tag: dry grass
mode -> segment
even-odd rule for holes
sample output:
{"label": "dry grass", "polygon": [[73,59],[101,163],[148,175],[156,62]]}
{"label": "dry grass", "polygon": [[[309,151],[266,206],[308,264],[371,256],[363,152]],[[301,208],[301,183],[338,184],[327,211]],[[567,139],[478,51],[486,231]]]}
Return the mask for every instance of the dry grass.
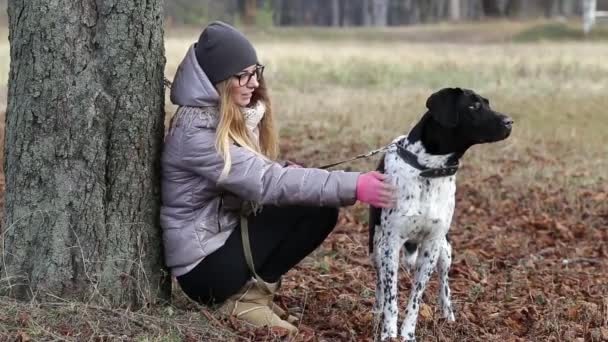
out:
{"label": "dry grass", "polygon": [[209,319],[213,317],[209,311],[191,302],[178,290],[175,294],[171,305],[142,309],[135,312],[128,310],[113,309],[102,306],[58,300],[54,302],[36,303],[38,302],[26,303],[19,302],[0,296],[0,305],[3,309],[0,313],[0,341],[58,341],[165,341],[214,341],[241,340],[237,335]]}
{"label": "dry grass", "polygon": [[[573,340],[582,336],[590,340],[604,333],[608,312],[600,298],[608,295],[602,270],[606,265],[601,239],[605,239],[608,214],[605,183],[608,164],[608,95],[608,63],[608,43],[581,41],[526,43],[511,43],[509,38],[531,23],[501,23],[498,31],[487,22],[479,26],[464,25],[373,30],[287,30],[251,33],[262,62],[267,65],[267,75],[281,131],[283,152],[289,158],[310,166],[324,164],[373,149],[404,133],[424,111],[425,98],[443,86],[458,86],[473,89],[489,98],[494,108],[512,115],[516,121],[513,134],[506,142],[473,148],[465,157],[455,225],[455,241],[454,295],[462,320],[454,326],[428,319],[421,325],[421,336],[443,340],[545,340]],[[287,277],[283,303],[304,314],[304,321],[327,340],[367,339],[372,328],[368,302],[373,298],[373,284],[365,253],[366,237],[364,208],[356,206],[345,211],[338,229],[320,250]],[[22,304],[0,299],[0,335],[13,337],[22,332],[39,340],[93,338],[111,333],[146,340],[170,341],[203,336],[207,317],[178,294],[173,306],[143,313],[110,312],[77,304]],[[167,76],[170,80],[189,45],[197,38],[197,31],[183,30],[166,37]],[[599,263],[560,267],[563,258],[591,257]],[[330,324],[347,311],[360,328],[342,321],[342,329]],[[356,171],[375,168],[375,159],[347,165]],[[8,45],[0,45],[0,69],[8,70]],[[238,330],[243,339],[255,339],[259,334]],[[73,335],[62,334],[62,321]],[[487,317],[487,323],[474,319],[474,315]],[[207,339],[222,339],[210,331]],[[167,104],[168,118],[175,108]]]}

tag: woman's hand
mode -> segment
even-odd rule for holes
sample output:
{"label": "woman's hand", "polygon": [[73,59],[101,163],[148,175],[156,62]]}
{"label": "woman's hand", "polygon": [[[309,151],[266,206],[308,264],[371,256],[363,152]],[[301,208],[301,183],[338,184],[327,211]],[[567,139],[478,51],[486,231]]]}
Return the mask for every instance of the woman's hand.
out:
{"label": "woman's hand", "polygon": [[387,182],[388,176],[377,171],[373,171],[371,172],[363,173],[357,178],[356,195],[357,200],[369,204],[374,207],[381,208],[390,208],[395,207],[396,204],[395,187]]}

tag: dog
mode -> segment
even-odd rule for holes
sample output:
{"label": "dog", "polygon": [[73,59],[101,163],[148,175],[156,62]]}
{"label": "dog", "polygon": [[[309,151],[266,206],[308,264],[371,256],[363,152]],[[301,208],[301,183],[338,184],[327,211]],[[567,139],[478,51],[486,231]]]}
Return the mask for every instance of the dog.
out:
{"label": "dog", "polygon": [[385,209],[370,207],[369,216],[370,243],[369,247],[376,273],[376,297],[374,309],[377,322],[381,323],[380,340],[397,337],[398,304],[397,288],[399,255],[402,251],[402,261],[412,274],[411,292],[399,334],[402,340],[415,341],[415,329],[423,292],[433,271],[437,268],[439,275],[439,302],[443,318],[455,321],[448,282],[448,273],[451,263],[451,247],[447,237],[455,205],[455,174],[458,169],[459,161],[468,148],[476,144],[496,142],[507,138],[511,132],[513,121],[510,117],[491,109],[489,101],[471,90],[458,88],[444,88],[433,94],[426,101],[427,111],[407,135],[398,137],[390,144],[377,169],[388,175],[390,181],[397,189],[397,203],[395,208]]}

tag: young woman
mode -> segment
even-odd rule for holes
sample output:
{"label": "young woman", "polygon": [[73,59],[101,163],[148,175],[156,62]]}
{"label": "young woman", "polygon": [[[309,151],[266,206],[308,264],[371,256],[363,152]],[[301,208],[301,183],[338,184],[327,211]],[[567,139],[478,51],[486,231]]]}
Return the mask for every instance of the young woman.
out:
{"label": "young woman", "polygon": [[[240,32],[225,23],[213,21],[202,33],[197,43],[192,45],[178,68],[171,91],[171,100],[179,107],[172,120],[169,132],[165,140],[162,158],[162,198],[161,219],[166,263],[186,294],[193,299],[207,305],[221,304],[220,310],[258,326],[278,326],[294,331],[293,318],[271,302],[281,276],[319,246],[336,225],[339,207],[353,204],[357,200],[379,207],[388,207],[394,204],[393,188],[384,181],[385,176],[375,171],[366,173],[334,171],[297,167],[277,162],[278,144],[270,101],[263,77],[264,66],[259,63],[254,47]],[[244,242],[250,247],[251,255],[246,257]],[[254,268],[254,273],[248,265],[248,259]],[[245,215],[243,208],[249,209]]]}

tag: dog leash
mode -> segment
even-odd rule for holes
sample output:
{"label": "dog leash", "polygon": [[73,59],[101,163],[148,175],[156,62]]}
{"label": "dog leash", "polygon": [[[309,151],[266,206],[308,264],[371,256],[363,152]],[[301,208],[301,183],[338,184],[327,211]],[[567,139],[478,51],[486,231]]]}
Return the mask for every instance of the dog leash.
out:
{"label": "dog leash", "polygon": [[421,171],[419,175],[424,178],[440,178],[455,175],[459,168],[459,163],[441,168],[428,168],[420,164],[416,155],[397,143],[396,141],[382,147],[364,154],[361,154],[355,157],[334,163],[328,164],[317,168],[324,169],[359,159],[363,158],[367,158],[379,153],[387,151],[392,145],[397,145],[397,154],[406,163],[420,171]]}
{"label": "dog leash", "polygon": [[316,168],[323,169],[325,169],[342,164],[356,160],[364,158],[368,158],[377,154],[383,152],[387,151],[391,146],[396,144],[397,143],[393,142],[382,147],[368,152],[363,154],[358,155],[352,158],[333,163],[324,165]]}
{"label": "dog leash", "polygon": [[253,208],[249,205],[249,202],[244,202],[241,208],[240,217],[240,224],[242,243],[244,255],[245,260],[250,271],[256,281],[258,288],[270,294],[272,293],[267,284],[257,273],[255,269],[251,247],[250,242],[249,233],[248,216],[253,213],[254,215],[259,208]]}

